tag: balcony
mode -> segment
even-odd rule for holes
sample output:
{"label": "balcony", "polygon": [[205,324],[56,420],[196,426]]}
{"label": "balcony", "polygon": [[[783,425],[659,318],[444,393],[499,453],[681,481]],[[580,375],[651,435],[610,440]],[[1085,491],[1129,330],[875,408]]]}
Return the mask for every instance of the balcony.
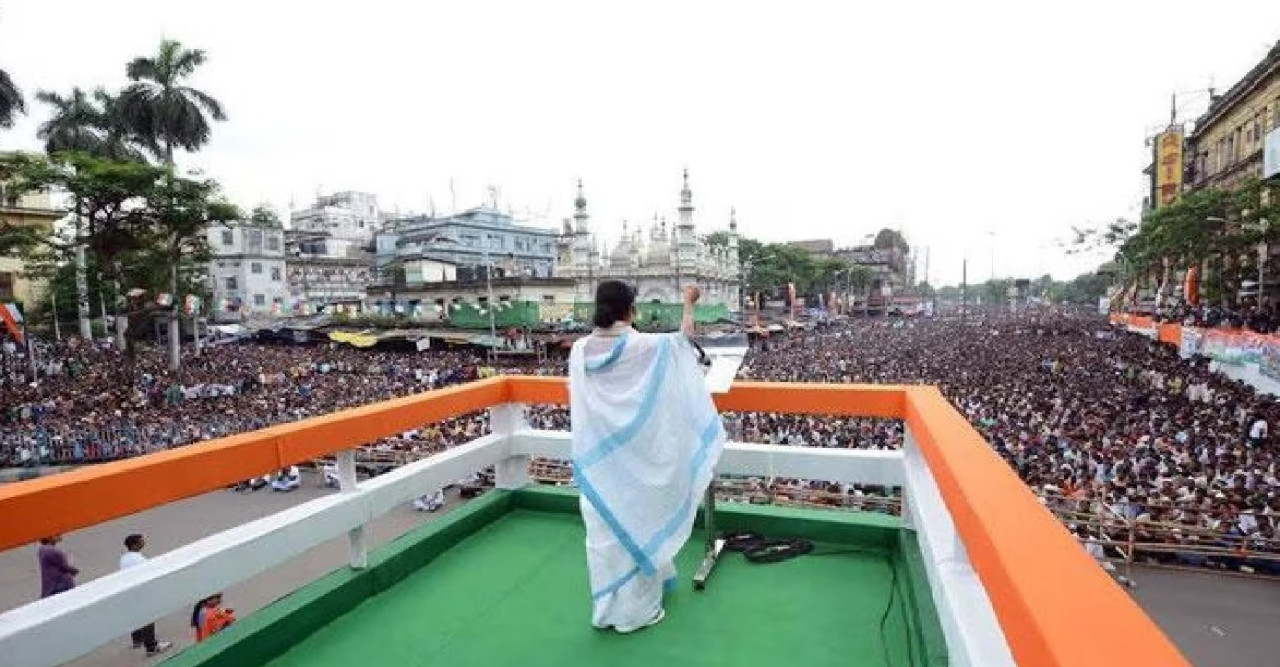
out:
{"label": "balcony", "polygon": [[[702,550],[697,535],[681,555],[682,587],[669,598],[667,622],[630,638],[595,631],[590,626],[581,529],[572,488],[530,487],[528,466],[533,458],[567,458],[569,433],[533,430],[524,421],[524,405],[566,403],[566,385],[562,379],[504,377],[396,400],[133,459],[0,487],[0,548],[9,548],[212,490],[297,462],[337,453],[343,490],[217,534],[48,599],[0,614],[0,655],[13,667],[51,666],[76,658],[161,616],[297,556],[318,543],[346,534],[350,563],[170,660],[173,665],[506,664],[837,664],[897,665],[1176,666],[1189,664],[1128,596],[1109,579],[937,390],[928,387],[739,383],[716,400],[720,409],[903,419],[908,440],[904,451],[841,450],[730,443],[717,466],[720,474],[774,476],[869,484],[902,489],[902,518],[882,514],[732,505],[716,514],[722,528],[811,537],[825,553],[767,567],[726,559],[704,592],[691,591],[686,580]],[[353,447],[430,422],[489,408],[492,434],[376,478],[356,482]],[[499,489],[371,554],[366,548],[364,526],[372,518],[477,470],[493,467]]]}

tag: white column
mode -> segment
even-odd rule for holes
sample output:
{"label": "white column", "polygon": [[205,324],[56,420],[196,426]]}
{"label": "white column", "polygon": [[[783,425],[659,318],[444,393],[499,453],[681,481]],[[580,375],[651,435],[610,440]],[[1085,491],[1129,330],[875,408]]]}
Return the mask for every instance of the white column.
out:
{"label": "white column", "polygon": [[[353,493],[358,490],[355,457],[355,450],[349,449],[338,452],[337,457],[337,468],[340,490],[344,493]],[[363,569],[367,567],[368,555],[364,526],[360,525],[348,531],[349,547],[349,565],[354,569]]]}
{"label": "white column", "polygon": [[[512,438],[521,430],[527,428],[526,413],[526,405],[507,403],[495,406],[490,409],[490,428],[492,433],[504,439],[504,446],[509,451]],[[529,468],[530,458],[526,453],[521,455],[508,455],[495,465],[495,477],[496,487],[502,489],[518,489],[530,484]]]}

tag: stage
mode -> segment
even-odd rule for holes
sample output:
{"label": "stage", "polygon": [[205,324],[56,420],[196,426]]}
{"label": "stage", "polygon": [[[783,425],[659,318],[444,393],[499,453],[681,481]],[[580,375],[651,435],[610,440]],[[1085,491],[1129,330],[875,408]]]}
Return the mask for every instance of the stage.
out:
{"label": "stage", "polygon": [[786,526],[803,529],[821,540],[816,553],[778,564],[752,565],[737,554],[726,554],[706,591],[694,592],[688,579],[702,556],[702,539],[697,533],[680,555],[680,587],[667,597],[667,618],[661,624],[629,636],[592,629],[581,520],[576,514],[577,494],[547,487],[493,493],[405,536],[373,555],[367,572],[340,570],[263,609],[233,629],[166,662],[171,666],[268,665],[275,667],[377,664],[420,665],[553,665],[604,664],[621,667],[661,664],[734,666],[807,664],[906,665],[945,665],[945,647],[920,568],[902,557],[896,518],[873,514],[848,514],[786,508],[725,506],[719,520],[733,526],[753,525],[770,535]]}

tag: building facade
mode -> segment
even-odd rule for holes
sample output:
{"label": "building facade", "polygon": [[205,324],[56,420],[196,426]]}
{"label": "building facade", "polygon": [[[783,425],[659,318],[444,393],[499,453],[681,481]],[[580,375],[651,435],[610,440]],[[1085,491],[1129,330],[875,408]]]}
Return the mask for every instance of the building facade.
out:
{"label": "building facade", "polygon": [[498,327],[533,327],[557,324],[575,313],[575,282],[568,278],[513,277],[495,277],[490,280],[459,280],[427,281],[415,283],[378,282],[369,287],[367,304],[370,311],[385,315],[398,314],[415,321],[445,324],[463,328],[482,329],[490,326],[489,296],[491,291],[496,307],[492,312],[492,324]]}
{"label": "building facade", "polygon": [[891,303],[894,296],[904,294],[914,283],[914,262],[909,250],[898,247],[878,247],[869,244],[842,249],[835,252],[834,256],[845,260],[852,264],[868,268],[872,272],[865,295],[853,294],[854,301],[871,308],[879,308]]}
{"label": "building facade", "polygon": [[382,218],[375,194],[346,191],[318,197],[312,205],[304,209],[291,211],[289,230],[305,234],[305,240],[300,247],[303,254],[310,256],[336,258],[359,256],[368,253],[368,249],[382,224]]}
{"label": "building facade", "polygon": [[555,230],[517,224],[510,215],[489,207],[477,207],[457,214],[442,217],[416,216],[392,220],[384,231],[377,236],[377,265],[382,268],[394,263],[411,263],[422,260],[434,260],[451,263],[459,267],[493,267],[495,275],[532,278],[549,278],[555,273]]}
{"label": "building facade", "polygon": [[[47,193],[28,193],[14,196],[5,191],[4,184],[0,182],[0,227],[21,228],[34,231],[37,236],[44,238],[53,236],[55,223],[65,216],[65,212],[56,207]],[[31,309],[43,295],[47,287],[47,280],[35,279],[29,275],[27,262],[20,256],[0,253],[0,303],[19,302]]]}
{"label": "building facade", "polygon": [[1280,127],[1280,41],[1262,60],[1224,94],[1213,96],[1208,110],[1197,121],[1186,142],[1186,189],[1193,190],[1209,187],[1229,190],[1248,177],[1263,178],[1264,145],[1267,135]]}
{"label": "building facade", "polygon": [[283,228],[267,226],[258,226],[244,221],[224,226],[213,226],[206,231],[211,257],[208,267],[208,274],[213,302],[209,306],[210,316],[216,321],[229,321],[269,316],[285,312],[288,294],[287,283],[286,249]]}
{"label": "building facade", "polygon": [[604,256],[599,252],[591,225],[582,184],[579,180],[573,220],[565,220],[557,245],[557,275],[573,278],[577,285],[578,301],[591,302],[595,285],[602,279],[624,280],[636,287],[638,303],[680,304],[684,285],[698,284],[703,292],[702,305],[720,307],[726,314],[741,307],[739,239],[735,214],[730,213],[727,244],[722,246],[709,244],[704,236],[700,236],[695,222],[693,200],[686,169],[680,194],[675,224],[669,228],[665,217],[655,220],[647,231],[624,223],[621,238],[610,253]]}

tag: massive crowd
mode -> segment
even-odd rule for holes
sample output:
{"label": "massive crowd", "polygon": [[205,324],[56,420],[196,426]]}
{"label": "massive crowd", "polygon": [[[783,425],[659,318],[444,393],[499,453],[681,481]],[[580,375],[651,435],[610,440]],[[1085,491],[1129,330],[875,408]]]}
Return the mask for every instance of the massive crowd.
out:
{"label": "massive crowd", "polygon": [[[1072,511],[1084,516],[1073,526],[1083,538],[1124,541],[1133,530],[1138,541],[1173,543],[1155,558],[1277,571],[1267,562],[1235,556],[1217,558],[1177,549],[1189,544],[1270,550],[1280,517],[1280,460],[1269,434],[1280,413],[1272,400],[1209,370],[1206,360],[1181,360],[1174,351],[1140,337],[1112,332],[1099,316],[1048,310],[1011,316],[972,316],[966,319],[864,320],[781,334],[760,343],[739,376],[780,381],[935,383],[1033,489],[1071,521]],[[290,347],[243,344],[219,348],[189,359],[176,377],[164,371],[161,351],[147,353],[129,370],[109,347],[57,346],[40,351],[42,379],[32,384],[24,378],[25,362],[10,354],[0,360],[5,411],[0,417],[0,458],[21,466],[36,460],[72,462],[124,456],[254,428],[476,378],[485,372],[483,357],[468,351],[370,352],[343,346]],[[728,416],[733,434],[741,440],[803,446],[897,448],[903,444],[903,425],[894,421],[753,413]],[[474,438],[488,428],[483,413],[420,428],[370,445],[372,449],[419,456]],[[833,498],[855,506],[892,496],[892,490],[801,480],[749,480],[751,494],[772,498]],[[564,374],[563,358],[547,361],[505,362],[499,372]],[[538,408],[531,416],[537,428],[568,428],[568,415],[562,409]]]}

